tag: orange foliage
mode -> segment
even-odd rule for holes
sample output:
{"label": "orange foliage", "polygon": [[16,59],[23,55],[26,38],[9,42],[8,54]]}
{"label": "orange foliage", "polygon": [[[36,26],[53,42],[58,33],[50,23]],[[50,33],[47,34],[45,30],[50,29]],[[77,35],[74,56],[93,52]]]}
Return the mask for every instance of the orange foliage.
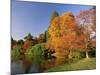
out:
{"label": "orange foliage", "polygon": [[33,37],[30,33],[23,39],[25,39],[24,43],[22,47],[25,51],[29,48],[31,48],[33,45]]}
{"label": "orange foliage", "polygon": [[59,17],[56,17],[52,22],[49,28],[50,40],[50,42],[49,42],[51,46],[55,49],[56,55],[58,57],[67,57],[70,51],[70,50],[74,50],[80,48],[84,47],[83,46],[83,42],[82,42],[84,38],[84,35],[82,35],[80,30],[78,26],[76,24],[75,18],[73,14],[70,12],[68,12],[63,15]]}
{"label": "orange foliage", "polygon": [[25,41],[25,42],[23,46],[24,51],[25,50],[32,47],[33,43],[33,41],[32,40],[29,40]]}

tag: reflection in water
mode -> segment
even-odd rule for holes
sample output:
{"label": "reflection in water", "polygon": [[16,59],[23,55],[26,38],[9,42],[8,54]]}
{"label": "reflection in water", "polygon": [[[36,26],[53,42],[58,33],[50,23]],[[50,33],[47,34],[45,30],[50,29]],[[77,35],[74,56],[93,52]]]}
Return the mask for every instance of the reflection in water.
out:
{"label": "reflection in water", "polygon": [[55,65],[55,58],[53,55],[52,57],[47,59],[40,57],[42,56],[37,56],[35,57],[34,55],[34,60],[28,61],[30,60],[26,60],[24,57],[24,60],[21,60],[16,62],[12,62],[11,67],[11,73],[13,74],[17,74],[30,73],[39,73],[43,72],[49,68],[56,66]]}
{"label": "reflection in water", "polygon": [[32,66],[31,64],[31,68],[28,64],[23,64],[23,61],[19,61],[17,62],[13,62],[11,65],[11,71],[12,75],[17,74],[32,73],[38,73],[39,71],[38,67],[37,66],[33,64]]}
{"label": "reflection in water", "polygon": [[39,73],[39,68],[37,66],[33,64],[29,71],[29,73]]}
{"label": "reflection in water", "polygon": [[64,61],[60,60],[58,62],[58,60],[55,56],[51,56],[44,58],[44,56],[35,55],[35,57],[34,55],[32,59],[30,59],[23,57],[23,59],[19,60],[15,62],[15,61],[12,62],[11,67],[11,71],[12,75],[17,74],[21,74],[34,73],[40,73],[44,72],[50,68],[54,67],[61,64],[62,61],[62,65],[63,64],[65,60]]}
{"label": "reflection in water", "polygon": [[17,61],[19,62],[15,62],[11,63],[11,71],[12,75],[17,74],[21,74],[25,73],[24,70],[23,66],[21,62],[22,61]]}

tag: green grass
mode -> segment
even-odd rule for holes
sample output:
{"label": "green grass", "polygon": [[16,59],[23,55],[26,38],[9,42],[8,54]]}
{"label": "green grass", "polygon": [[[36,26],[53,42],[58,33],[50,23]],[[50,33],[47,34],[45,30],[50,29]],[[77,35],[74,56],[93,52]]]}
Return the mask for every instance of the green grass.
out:
{"label": "green grass", "polygon": [[65,64],[58,66],[55,67],[47,70],[46,72],[55,72],[64,71],[68,71],[81,70],[87,70],[96,69],[96,58],[85,58],[78,61],[79,62],[69,64]]}

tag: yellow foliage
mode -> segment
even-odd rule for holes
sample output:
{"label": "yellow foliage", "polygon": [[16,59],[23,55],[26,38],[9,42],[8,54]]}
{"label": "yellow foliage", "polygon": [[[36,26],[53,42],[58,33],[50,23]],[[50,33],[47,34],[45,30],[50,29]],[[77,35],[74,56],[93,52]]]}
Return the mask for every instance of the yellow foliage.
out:
{"label": "yellow foliage", "polygon": [[76,24],[75,18],[73,14],[70,12],[68,12],[66,13],[61,16],[57,17],[54,19],[53,20],[50,26],[48,31],[50,35],[50,39],[51,39],[49,43],[51,43],[48,45],[50,45],[55,49],[56,53],[56,55],[60,56],[58,55],[64,55],[64,56],[68,54],[69,50],[80,48],[84,47],[83,46],[82,40],[84,39],[84,35],[80,34],[80,30]]}

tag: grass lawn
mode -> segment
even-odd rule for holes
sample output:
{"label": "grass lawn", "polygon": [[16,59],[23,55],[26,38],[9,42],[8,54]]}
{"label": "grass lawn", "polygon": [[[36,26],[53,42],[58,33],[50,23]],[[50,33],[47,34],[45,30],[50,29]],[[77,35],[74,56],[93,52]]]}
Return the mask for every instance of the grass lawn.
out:
{"label": "grass lawn", "polygon": [[80,70],[87,70],[96,69],[96,58],[84,58],[84,59],[77,61],[79,62],[69,64],[65,64],[52,68],[47,70],[46,72],[56,72],[63,71],[67,71]]}

